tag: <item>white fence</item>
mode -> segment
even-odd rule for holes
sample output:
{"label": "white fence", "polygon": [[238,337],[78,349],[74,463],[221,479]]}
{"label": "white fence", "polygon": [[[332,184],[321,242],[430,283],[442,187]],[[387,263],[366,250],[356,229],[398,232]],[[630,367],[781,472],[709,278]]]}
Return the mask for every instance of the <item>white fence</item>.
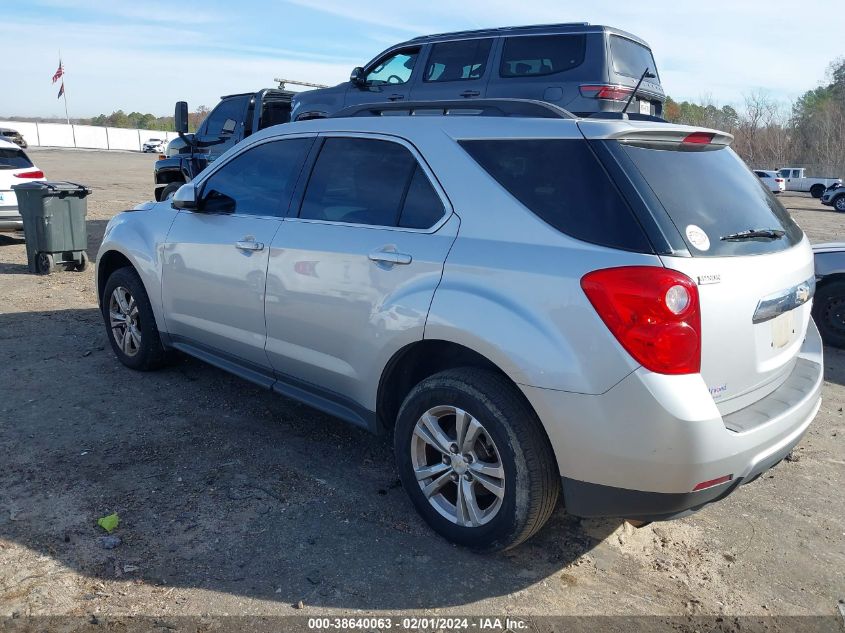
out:
{"label": "white fence", "polygon": [[0,120],[0,127],[14,129],[21,133],[29,146],[42,147],[54,147],[141,151],[143,143],[152,138],[164,138],[169,141],[178,136],[176,132],[168,132],[153,130],[118,128],[67,124],[18,122]]}

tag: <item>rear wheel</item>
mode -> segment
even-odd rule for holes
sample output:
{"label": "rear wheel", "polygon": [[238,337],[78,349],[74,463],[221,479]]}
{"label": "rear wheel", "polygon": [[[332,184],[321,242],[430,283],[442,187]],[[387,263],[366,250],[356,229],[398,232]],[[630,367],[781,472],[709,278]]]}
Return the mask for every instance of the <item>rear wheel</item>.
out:
{"label": "rear wheel", "polygon": [[462,368],[442,372],[424,380],[413,389],[401,407],[395,430],[394,445],[400,478],[416,509],[433,529],[450,541],[482,551],[504,550],[516,546],[537,532],[550,517],[559,496],[560,482],[552,449],[538,419],[521,394],[507,379],[490,371],[473,368]]}
{"label": "rear wheel", "polygon": [[845,279],[838,279],[820,286],[816,293],[813,306],[813,316],[823,340],[826,344],[845,349]]}
{"label": "rear wheel", "polygon": [[819,184],[815,184],[810,188],[810,192],[813,198],[821,198],[825,190],[824,185]]}
{"label": "rear wheel", "polygon": [[174,182],[169,184],[162,190],[160,200],[163,201],[167,200],[173,197],[176,192],[184,183],[182,182]]}
{"label": "rear wheel", "polygon": [[148,296],[140,278],[134,269],[127,267],[114,271],[106,283],[101,303],[102,312],[110,343],[115,354],[124,365],[133,369],[144,371],[156,369],[166,363],[167,355],[161,342]]}
{"label": "rear wheel", "polygon": [[840,212],[845,212],[845,194],[841,195],[835,199],[833,205],[836,210]]}

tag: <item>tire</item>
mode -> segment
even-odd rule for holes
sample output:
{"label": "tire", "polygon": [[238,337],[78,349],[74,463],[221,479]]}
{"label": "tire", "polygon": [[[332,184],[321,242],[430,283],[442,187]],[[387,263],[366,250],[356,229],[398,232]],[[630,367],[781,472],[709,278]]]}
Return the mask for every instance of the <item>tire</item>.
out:
{"label": "tire", "polygon": [[167,185],[161,192],[160,201],[165,201],[172,197],[175,193],[181,186],[185,184],[184,182],[172,182]]}
{"label": "tire", "polygon": [[820,184],[816,184],[810,187],[810,193],[813,198],[821,198],[825,190],[825,186]]}
{"label": "tire", "polygon": [[[166,363],[167,353],[162,344],[147,293],[141,280],[136,271],[130,267],[123,267],[113,272],[106,283],[101,303],[101,308],[109,342],[115,354],[124,365],[135,370],[146,371],[157,369]],[[127,326],[121,327],[120,323],[129,323],[130,333],[126,332]],[[125,305],[121,306],[118,297],[122,297]]]}
{"label": "tire", "polygon": [[[394,433],[394,449],[400,478],[416,509],[434,530],[449,541],[480,551],[491,552],[515,547],[535,534],[551,516],[560,494],[560,478],[551,446],[539,420],[519,390],[503,376],[485,369],[457,368],[436,374],[422,381],[407,396],[399,412]],[[464,428],[482,427],[463,446],[458,447],[457,421],[459,416],[466,422]],[[475,514],[469,510],[471,504],[461,504],[463,512],[459,510],[458,486],[474,501]],[[431,467],[432,476],[418,480],[416,470]],[[440,434],[425,431],[435,418]],[[447,441],[451,442],[445,451],[435,447]],[[435,491],[428,496],[423,492],[423,485]],[[423,426],[423,415],[428,415],[429,425]],[[500,490],[500,495],[492,494],[491,489]]]}
{"label": "tire", "polygon": [[845,194],[844,194],[837,197],[833,202],[833,206],[836,211],[841,212],[845,212]]}
{"label": "tire", "polygon": [[40,252],[35,255],[35,265],[37,273],[43,275],[51,274],[55,269],[55,261],[53,255],[49,253]]}
{"label": "tire", "polygon": [[812,310],[813,317],[825,344],[840,348],[845,348],[845,279],[836,279],[823,284],[817,289]]}

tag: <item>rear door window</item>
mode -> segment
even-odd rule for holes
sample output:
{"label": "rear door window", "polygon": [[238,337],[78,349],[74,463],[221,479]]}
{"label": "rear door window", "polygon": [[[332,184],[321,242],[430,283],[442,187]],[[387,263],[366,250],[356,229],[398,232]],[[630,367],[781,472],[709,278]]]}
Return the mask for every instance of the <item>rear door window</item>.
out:
{"label": "rear door window", "polygon": [[615,35],[610,35],[610,46],[613,68],[616,73],[633,78],[639,78],[647,68],[656,75],[658,74],[652,53],[650,49],[634,41]]}
{"label": "rear door window", "polygon": [[[630,160],[633,169],[638,170],[681,235],[693,256],[706,257],[749,255],[780,251],[800,242],[804,235],[786,210],[767,188],[760,186],[759,180],[730,148],[706,146],[692,149],[660,149],[610,141],[606,142],[611,145],[616,145]],[[785,232],[780,239],[762,238],[738,241],[721,239],[749,229],[771,229]],[[700,232],[708,236],[705,241]]]}
{"label": "rear door window", "polygon": [[425,82],[443,82],[478,79],[482,77],[485,71],[493,40],[489,38],[438,43],[432,46],[428,61],[423,78]]}
{"label": "rear door window", "polygon": [[28,168],[33,166],[32,162],[29,160],[24,152],[20,150],[8,148],[0,148],[0,169],[15,169]]}
{"label": "rear door window", "polygon": [[511,37],[505,38],[500,68],[500,76],[506,78],[515,77],[549,75],[573,69],[584,63],[586,44],[586,35],[544,35],[542,36],[531,36]]}
{"label": "rear door window", "polygon": [[472,140],[460,141],[460,145],[512,196],[544,221],[559,231],[577,239],[605,246],[639,252],[653,252],[649,242],[630,208],[584,139],[531,139],[527,140]]}

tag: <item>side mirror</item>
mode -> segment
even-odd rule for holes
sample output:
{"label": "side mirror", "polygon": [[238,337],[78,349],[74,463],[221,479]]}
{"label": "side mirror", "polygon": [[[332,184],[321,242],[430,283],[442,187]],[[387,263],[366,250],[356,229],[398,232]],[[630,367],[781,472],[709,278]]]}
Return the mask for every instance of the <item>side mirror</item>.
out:
{"label": "side mirror", "polygon": [[350,75],[350,82],[355,85],[359,86],[363,85],[365,81],[364,76],[364,72],[362,67],[355,67],[352,71]]}
{"label": "side mirror", "polygon": [[177,190],[171,199],[172,207],[177,209],[192,210],[198,209],[198,204],[196,196],[196,189],[193,183],[186,183]]}
{"label": "side mirror", "polygon": [[237,124],[235,120],[231,119],[226,119],[222,127],[222,134],[227,135],[231,135],[235,130]]}
{"label": "side mirror", "polygon": [[176,103],[174,116],[175,128],[178,133],[183,134],[188,132],[188,104],[184,101],[180,101]]}

